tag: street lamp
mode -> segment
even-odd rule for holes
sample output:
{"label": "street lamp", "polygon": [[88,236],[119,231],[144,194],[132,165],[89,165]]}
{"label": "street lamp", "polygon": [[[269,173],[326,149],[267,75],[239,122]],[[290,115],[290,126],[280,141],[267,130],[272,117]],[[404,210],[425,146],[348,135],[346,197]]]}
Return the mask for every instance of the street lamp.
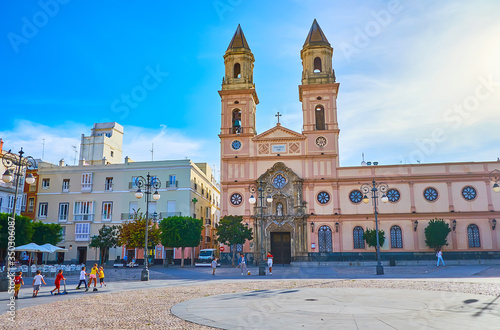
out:
{"label": "street lamp", "polygon": [[498,193],[499,191],[500,193],[500,187],[499,183],[500,179],[500,170],[496,169],[492,171],[489,176],[491,181],[494,183],[492,187],[493,191]]}
{"label": "street lamp", "polygon": [[[156,177],[151,177],[149,171],[146,178],[141,176],[137,177],[137,181],[136,182],[138,189],[134,196],[138,199],[141,199],[145,193],[146,199],[146,223],[145,240],[144,263],[144,268],[141,273],[141,281],[149,281],[148,259],[149,255],[148,250],[148,236],[149,214],[149,208],[150,194],[156,202],[161,197],[157,190],[162,186],[160,180]],[[145,191],[143,193],[140,189],[144,187]]]}
{"label": "street lamp", "polygon": [[[6,170],[3,174],[2,179],[5,183],[11,183],[14,179],[15,189],[13,207],[11,216],[15,225],[15,219],[17,204],[17,199],[19,184],[19,179],[24,169],[32,170],[36,168],[37,164],[34,158],[30,156],[24,157],[23,158],[24,152],[21,148],[17,155],[11,152],[11,150],[4,154],[0,154],[3,164],[6,168]],[[14,265],[5,257],[6,262],[5,267],[0,280],[0,291],[7,291],[9,284],[9,277],[13,277],[10,271],[10,267]],[[26,182],[31,185],[35,182],[35,179],[31,173],[29,173],[26,178]]]}
{"label": "street lamp", "polygon": [[376,183],[373,178],[372,184],[364,184],[360,187],[363,193],[363,201],[366,205],[369,201],[369,197],[367,195],[371,192],[371,196],[374,207],[375,223],[376,227],[376,256],[377,260],[376,273],[378,275],[383,275],[384,271],[383,267],[381,263],[380,249],[379,236],[378,224],[377,213],[378,215],[377,208],[378,191],[382,192],[381,201],[385,203],[388,202],[388,198],[385,194],[389,188],[387,184],[383,183]]}
{"label": "street lamp", "polygon": [[260,206],[256,206],[261,210],[260,230],[261,234],[260,245],[260,251],[259,264],[258,262],[259,268],[259,276],[262,276],[266,274],[266,269],[267,265],[264,259],[265,254],[264,247],[264,217],[263,213],[264,203],[264,199],[266,199],[267,203],[272,203],[273,199],[271,195],[270,196],[271,189],[267,187],[266,192],[268,193],[267,197],[264,197],[264,190],[263,186],[264,182],[260,180],[258,189],[255,184],[249,185],[249,190],[252,194],[249,199],[249,203],[253,205],[257,202],[254,194],[257,190],[259,194],[257,198],[260,200]]}

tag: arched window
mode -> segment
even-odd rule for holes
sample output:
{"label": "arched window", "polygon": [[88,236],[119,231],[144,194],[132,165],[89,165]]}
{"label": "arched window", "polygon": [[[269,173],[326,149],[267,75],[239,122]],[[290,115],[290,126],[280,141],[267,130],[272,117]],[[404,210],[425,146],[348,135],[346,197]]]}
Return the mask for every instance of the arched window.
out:
{"label": "arched window", "polygon": [[398,226],[392,226],[390,230],[391,246],[391,248],[403,248],[402,239],[402,232],[400,227]]}
{"label": "arched window", "polygon": [[319,252],[332,252],[332,230],[327,226],[321,226],[318,231],[318,236]]}
{"label": "arched window", "polygon": [[317,130],[325,130],[325,124],[324,107],[320,105],[317,105],[315,108],[316,129]]}
{"label": "arched window", "polygon": [[365,247],[365,242],[363,238],[364,231],[362,227],[358,226],[356,226],[353,231],[354,247],[354,249],[364,249]]}
{"label": "arched window", "polygon": [[239,109],[234,109],[232,113],[232,118],[233,134],[240,133],[241,133],[241,110]]}
{"label": "arched window", "polygon": [[480,236],[478,226],[474,224],[470,224],[467,229],[468,235],[468,239],[469,247],[473,247],[471,248],[477,247],[481,247],[480,240]]}
{"label": "arched window", "polygon": [[233,69],[234,73],[233,78],[241,78],[241,67],[239,63],[236,63],[234,66],[234,71]]}
{"label": "arched window", "polygon": [[314,68],[313,72],[316,73],[318,73],[322,71],[321,64],[321,59],[318,57],[317,56],[314,60]]}
{"label": "arched window", "polygon": [[277,202],[276,209],[276,215],[279,216],[283,216],[283,204],[279,202],[278,204]]}

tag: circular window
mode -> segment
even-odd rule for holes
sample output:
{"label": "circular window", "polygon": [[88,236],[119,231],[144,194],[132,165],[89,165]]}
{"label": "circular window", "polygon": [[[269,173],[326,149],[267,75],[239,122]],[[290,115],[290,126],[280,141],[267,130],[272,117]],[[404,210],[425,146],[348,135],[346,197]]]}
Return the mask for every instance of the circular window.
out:
{"label": "circular window", "polygon": [[425,189],[423,195],[424,193],[424,198],[428,201],[435,201],[438,197],[438,191],[434,188],[432,187],[430,187]]}
{"label": "circular window", "polygon": [[477,192],[475,188],[471,186],[467,186],[462,189],[462,195],[466,200],[470,201],[474,200],[477,196]]}
{"label": "circular window", "polygon": [[231,144],[232,148],[235,150],[239,150],[241,147],[241,142],[238,140],[234,140]]}
{"label": "circular window", "polygon": [[391,202],[395,202],[399,201],[400,197],[400,192],[398,190],[394,189],[389,189],[386,195],[389,201]]}
{"label": "circular window", "polygon": [[242,197],[239,193],[235,193],[230,196],[230,200],[231,204],[232,204],[236,206],[241,204],[242,202]]}
{"label": "circular window", "polygon": [[322,191],[317,196],[317,201],[321,204],[327,204],[330,200],[330,196],[328,192]]}
{"label": "circular window", "polygon": [[360,190],[354,190],[350,192],[349,197],[350,201],[353,203],[357,204],[361,202],[363,197],[363,196]]}
{"label": "circular window", "polygon": [[285,177],[281,174],[279,174],[275,176],[273,180],[273,184],[276,188],[280,189],[284,187],[286,185],[287,181]]}
{"label": "circular window", "polygon": [[322,148],[322,147],[326,146],[327,142],[327,139],[325,137],[321,136],[320,136],[316,138],[315,142],[317,146]]}

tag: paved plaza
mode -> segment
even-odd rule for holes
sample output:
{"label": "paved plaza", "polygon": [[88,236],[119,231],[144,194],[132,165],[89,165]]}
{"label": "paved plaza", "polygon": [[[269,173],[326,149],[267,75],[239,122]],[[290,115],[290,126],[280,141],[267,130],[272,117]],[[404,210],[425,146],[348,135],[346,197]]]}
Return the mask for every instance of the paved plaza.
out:
{"label": "paved plaza", "polygon": [[108,285],[97,292],[86,292],[74,289],[78,281],[77,275],[68,275],[68,295],[51,296],[49,292],[53,287],[53,278],[46,278],[47,286],[42,288],[37,298],[31,298],[32,279],[26,278],[17,305],[15,322],[8,321],[8,293],[0,293],[1,312],[0,327],[26,329],[49,328],[53,329],[74,328],[165,328],[188,329],[223,328],[228,329],[274,329],[278,328],[301,329],[460,329],[496,329],[500,321],[500,265],[457,265],[439,268],[429,263],[429,265],[385,267],[385,275],[376,276],[374,266],[294,267],[275,267],[272,275],[258,276],[258,268],[250,267],[251,275],[240,275],[239,269],[226,266],[218,269],[214,277],[209,268],[177,267],[151,267],[151,281],[140,282],[140,269],[106,269]]}

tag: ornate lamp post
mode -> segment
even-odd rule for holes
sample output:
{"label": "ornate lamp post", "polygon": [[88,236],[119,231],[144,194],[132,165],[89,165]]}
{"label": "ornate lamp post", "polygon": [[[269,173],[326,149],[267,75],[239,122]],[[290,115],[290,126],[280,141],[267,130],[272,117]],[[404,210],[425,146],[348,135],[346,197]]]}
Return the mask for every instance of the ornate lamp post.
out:
{"label": "ornate lamp post", "polygon": [[[148,238],[149,216],[149,208],[150,194],[153,198],[156,201],[160,199],[160,195],[157,190],[161,187],[161,183],[159,179],[155,177],[150,176],[149,171],[146,178],[141,176],[137,177],[137,183],[138,189],[134,196],[138,199],[141,199],[145,193],[146,199],[146,224],[145,239],[144,262],[144,268],[141,273],[141,281],[148,281],[149,279],[148,259],[149,255],[148,250]],[[140,189],[144,187],[145,191],[143,193]]]}
{"label": "ornate lamp post", "polygon": [[376,183],[373,178],[372,184],[364,184],[361,186],[361,190],[364,194],[363,201],[366,205],[369,201],[369,197],[367,195],[371,192],[371,196],[374,207],[375,223],[376,227],[376,256],[377,260],[376,273],[378,275],[384,275],[384,270],[381,261],[380,251],[379,234],[377,214],[378,214],[377,209],[377,202],[378,196],[377,192],[379,191],[383,193],[381,199],[384,203],[388,202],[388,198],[385,194],[389,188],[387,184],[383,183]]}
{"label": "ornate lamp post", "polygon": [[[24,152],[21,148],[17,155],[11,152],[11,150],[4,154],[0,155],[3,164],[6,168],[6,170],[3,174],[2,179],[5,183],[9,183],[14,180],[15,189],[12,213],[13,224],[15,227],[15,219],[17,204],[17,199],[19,186],[19,182],[21,174],[25,168],[30,170],[35,169],[37,165],[35,159],[30,156],[24,157]],[[8,291],[9,277],[13,277],[10,271],[11,262],[9,261],[8,254],[6,258],[5,270],[2,273],[0,281],[0,291]],[[35,179],[31,173],[29,173],[26,178],[26,182],[31,185],[35,182]],[[9,218],[9,226],[11,221]],[[9,235],[14,233],[9,233]]]}
{"label": "ornate lamp post", "polygon": [[491,172],[490,173],[489,178],[490,176],[490,181],[494,183],[493,184],[492,188],[494,192],[500,192],[500,187],[499,183],[500,179],[500,170],[496,169]]}
{"label": "ornate lamp post", "polygon": [[259,276],[262,276],[266,274],[266,269],[267,265],[264,259],[265,254],[264,245],[264,218],[263,213],[264,203],[264,199],[266,199],[267,203],[272,203],[273,199],[271,195],[270,196],[271,189],[267,187],[266,192],[268,193],[267,197],[264,197],[263,181],[259,181],[258,189],[255,184],[249,185],[249,190],[252,194],[249,199],[249,203],[253,205],[257,202],[254,194],[257,190],[259,194],[257,198],[260,200],[260,206],[256,206],[261,209],[260,220],[260,255],[258,264],[259,266]]}

